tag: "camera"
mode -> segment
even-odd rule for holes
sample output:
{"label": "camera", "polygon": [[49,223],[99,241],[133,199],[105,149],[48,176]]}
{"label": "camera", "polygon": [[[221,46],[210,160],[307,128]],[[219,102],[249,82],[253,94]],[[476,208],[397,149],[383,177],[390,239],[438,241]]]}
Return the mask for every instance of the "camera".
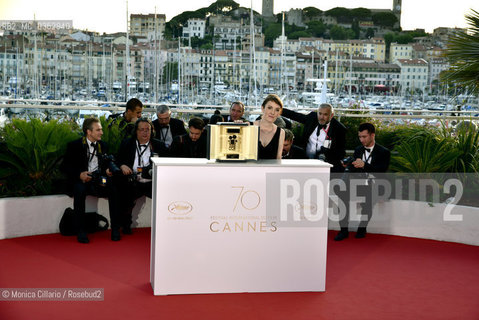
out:
{"label": "camera", "polygon": [[318,153],[317,155],[317,159],[322,161],[325,162],[326,162],[326,157],[324,153]]}
{"label": "camera", "polygon": [[348,156],[342,160],[343,164],[346,166],[344,171],[346,172],[350,172],[355,170],[354,165],[353,167],[352,163],[355,160],[353,156]]}
{"label": "camera", "polygon": [[152,153],[150,157],[150,160],[149,165],[146,166],[142,168],[141,173],[141,177],[144,179],[152,179],[152,163],[151,159],[152,157],[156,157],[159,155],[156,153]]}
{"label": "camera", "polygon": [[98,156],[102,166],[108,168],[113,175],[117,175],[122,174],[122,172],[120,168],[116,165],[114,156],[113,155],[101,154]]}
{"label": "camera", "polygon": [[102,172],[101,168],[108,168],[113,175],[118,175],[122,174],[122,172],[120,168],[116,165],[114,155],[100,154],[99,153],[98,158],[100,166],[99,169],[96,170],[88,174],[92,179],[91,181],[95,184],[101,186],[105,187],[107,182],[107,178],[106,176],[102,174]]}
{"label": "camera", "polygon": [[130,175],[125,175],[125,177],[128,183],[134,183],[136,180],[136,175],[134,174],[128,174]]}
{"label": "camera", "polygon": [[107,177],[102,175],[100,170],[99,169],[87,174],[92,178],[91,182],[97,185],[104,186],[106,186],[107,181]]}

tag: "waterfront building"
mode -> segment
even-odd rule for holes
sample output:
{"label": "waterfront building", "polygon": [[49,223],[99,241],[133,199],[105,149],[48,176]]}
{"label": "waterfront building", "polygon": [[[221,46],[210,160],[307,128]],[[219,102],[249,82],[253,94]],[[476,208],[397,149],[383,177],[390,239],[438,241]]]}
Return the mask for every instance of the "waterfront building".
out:
{"label": "waterfront building", "polygon": [[413,55],[413,49],[412,44],[405,44],[392,43],[390,44],[389,61],[391,63],[395,63],[399,59],[412,59]]}
{"label": "waterfront building", "polygon": [[136,36],[145,37],[151,41],[156,40],[163,40],[164,36],[166,21],[166,16],[163,14],[130,14],[130,20],[129,31],[131,36]]}
{"label": "waterfront building", "polygon": [[421,93],[428,84],[429,74],[429,66],[427,61],[423,59],[398,59],[397,62],[401,69],[400,85],[402,94],[408,92],[412,93],[419,90]]}
{"label": "waterfront building", "polygon": [[192,18],[193,19],[188,19],[187,23],[183,28],[182,37],[188,39],[195,37],[202,39],[204,38],[205,34],[206,21],[204,19]]}

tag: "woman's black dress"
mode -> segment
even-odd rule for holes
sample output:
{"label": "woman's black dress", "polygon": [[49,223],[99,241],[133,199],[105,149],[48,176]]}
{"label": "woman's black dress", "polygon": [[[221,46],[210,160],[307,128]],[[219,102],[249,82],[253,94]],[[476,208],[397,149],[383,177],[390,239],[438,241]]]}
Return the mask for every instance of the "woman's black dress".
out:
{"label": "woman's black dress", "polygon": [[281,129],[280,127],[277,127],[276,131],[273,137],[267,146],[263,147],[260,140],[258,140],[258,159],[277,159],[279,140]]}

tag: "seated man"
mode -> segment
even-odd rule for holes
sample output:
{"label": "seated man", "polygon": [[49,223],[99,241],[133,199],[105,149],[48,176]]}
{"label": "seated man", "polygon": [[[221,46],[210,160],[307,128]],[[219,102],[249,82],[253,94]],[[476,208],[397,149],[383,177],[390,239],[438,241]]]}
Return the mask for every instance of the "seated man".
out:
{"label": "seated man", "polygon": [[245,110],[245,107],[243,103],[239,101],[238,101],[231,103],[229,114],[228,116],[224,117],[224,122],[247,121],[243,118]]}
{"label": "seated man", "polygon": [[[361,145],[356,148],[352,157],[353,161],[349,164],[343,164],[346,169],[344,174],[347,186],[352,179],[359,179],[365,182],[358,190],[358,195],[361,192],[365,199],[365,203],[361,203],[361,215],[366,216],[364,220],[360,221],[357,233],[355,238],[364,238],[366,235],[366,228],[371,218],[376,196],[372,194],[374,183],[374,179],[370,173],[377,173],[386,172],[388,168],[390,160],[390,152],[387,148],[375,143],[375,128],[373,124],[369,123],[361,123],[358,129],[358,134]],[[341,231],[336,236],[333,240],[340,241],[349,237],[348,228],[351,204],[349,198],[349,189],[343,195],[343,200],[346,204],[346,214],[340,222]]]}
{"label": "seated man", "polygon": [[163,143],[158,140],[153,138],[154,134],[154,130],[153,125],[149,119],[143,118],[139,118],[135,124],[134,131],[134,135],[130,138],[123,141],[120,147],[118,158],[118,164],[124,176],[118,177],[118,184],[120,193],[121,209],[121,222],[124,234],[131,234],[132,215],[132,211],[135,205],[135,201],[142,196],[152,197],[152,181],[150,172],[151,168],[150,157],[154,155],[165,156],[167,151]]}
{"label": "seated man", "polygon": [[285,139],[283,145],[282,159],[306,159],[308,158],[304,150],[304,149],[301,148],[293,144],[294,140],[294,135],[292,131],[288,129],[284,129],[285,131]]}
{"label": "seated man", "polygon": [[207,147],[206,134],[204,134],[204,129],[205,125],[203,120],[199,118],[195,117],[190,120],[188,124],[189,129],[189,133],[185,135],[179,136],[175,138],[171,148],[170,153],[172,157],[199,158],[206,158],[206,151]]}
{"label": "seated man", "polygon": [[122,138],[128,138],[132,133],[136,120],[142,116],[143,105],[141,101],[135,98],[131,98],[126,105],[126,109],[125,113],[112,115],[108,119],[113,119],[119,122],[119,126],[122,131],[123,129],[123,134]]}
{"label": "seated man", "polygon": [[171,118],[171,112],[170,108],[166,105],[160,105],[157,109],[157,119],[153,121],[154,131],[155,129],[156,134],[155,138],[159,140],[164,143],[167,148],[170,148],[174,138],[177,136],[183,135],[187,133],[184,125],[183,121],[179,119]]}
{"label": "seated man", "polygon": [[93,195],[103,197],[107,196],[108,198],[112,232],[111,233],[111,238],[114,242],[120,240],[119,226],[118,203],[116,188],[112,182],[110,177],[112,173],[107,169],[108,161],[105,157],[108,151],[107,146],[101,139],[103,133],[100,121],[96,118],[86,118],[83,123],[83,127],[84,137],[77,140],[73,141],[68,144],[63,164],[63,171],[66,173],[69,184],[73,193],[73,202],[78,243],[89,243],[86,230],[85,211],[85,203],[87,195]]}

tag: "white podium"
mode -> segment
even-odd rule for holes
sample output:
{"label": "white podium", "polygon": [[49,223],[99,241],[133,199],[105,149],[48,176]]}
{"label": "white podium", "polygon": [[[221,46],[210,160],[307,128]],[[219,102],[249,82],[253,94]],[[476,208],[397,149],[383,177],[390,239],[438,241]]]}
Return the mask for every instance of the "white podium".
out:
{"label": "white podium", "polygon": [[318,160],[275,160],[241,163],[217,163],[206,159],[154,158],[150,279],[154,295],[206,293],[319,291],[325,291],[326,259],[328,218],[327,214],[329,173],[330,165]]}

